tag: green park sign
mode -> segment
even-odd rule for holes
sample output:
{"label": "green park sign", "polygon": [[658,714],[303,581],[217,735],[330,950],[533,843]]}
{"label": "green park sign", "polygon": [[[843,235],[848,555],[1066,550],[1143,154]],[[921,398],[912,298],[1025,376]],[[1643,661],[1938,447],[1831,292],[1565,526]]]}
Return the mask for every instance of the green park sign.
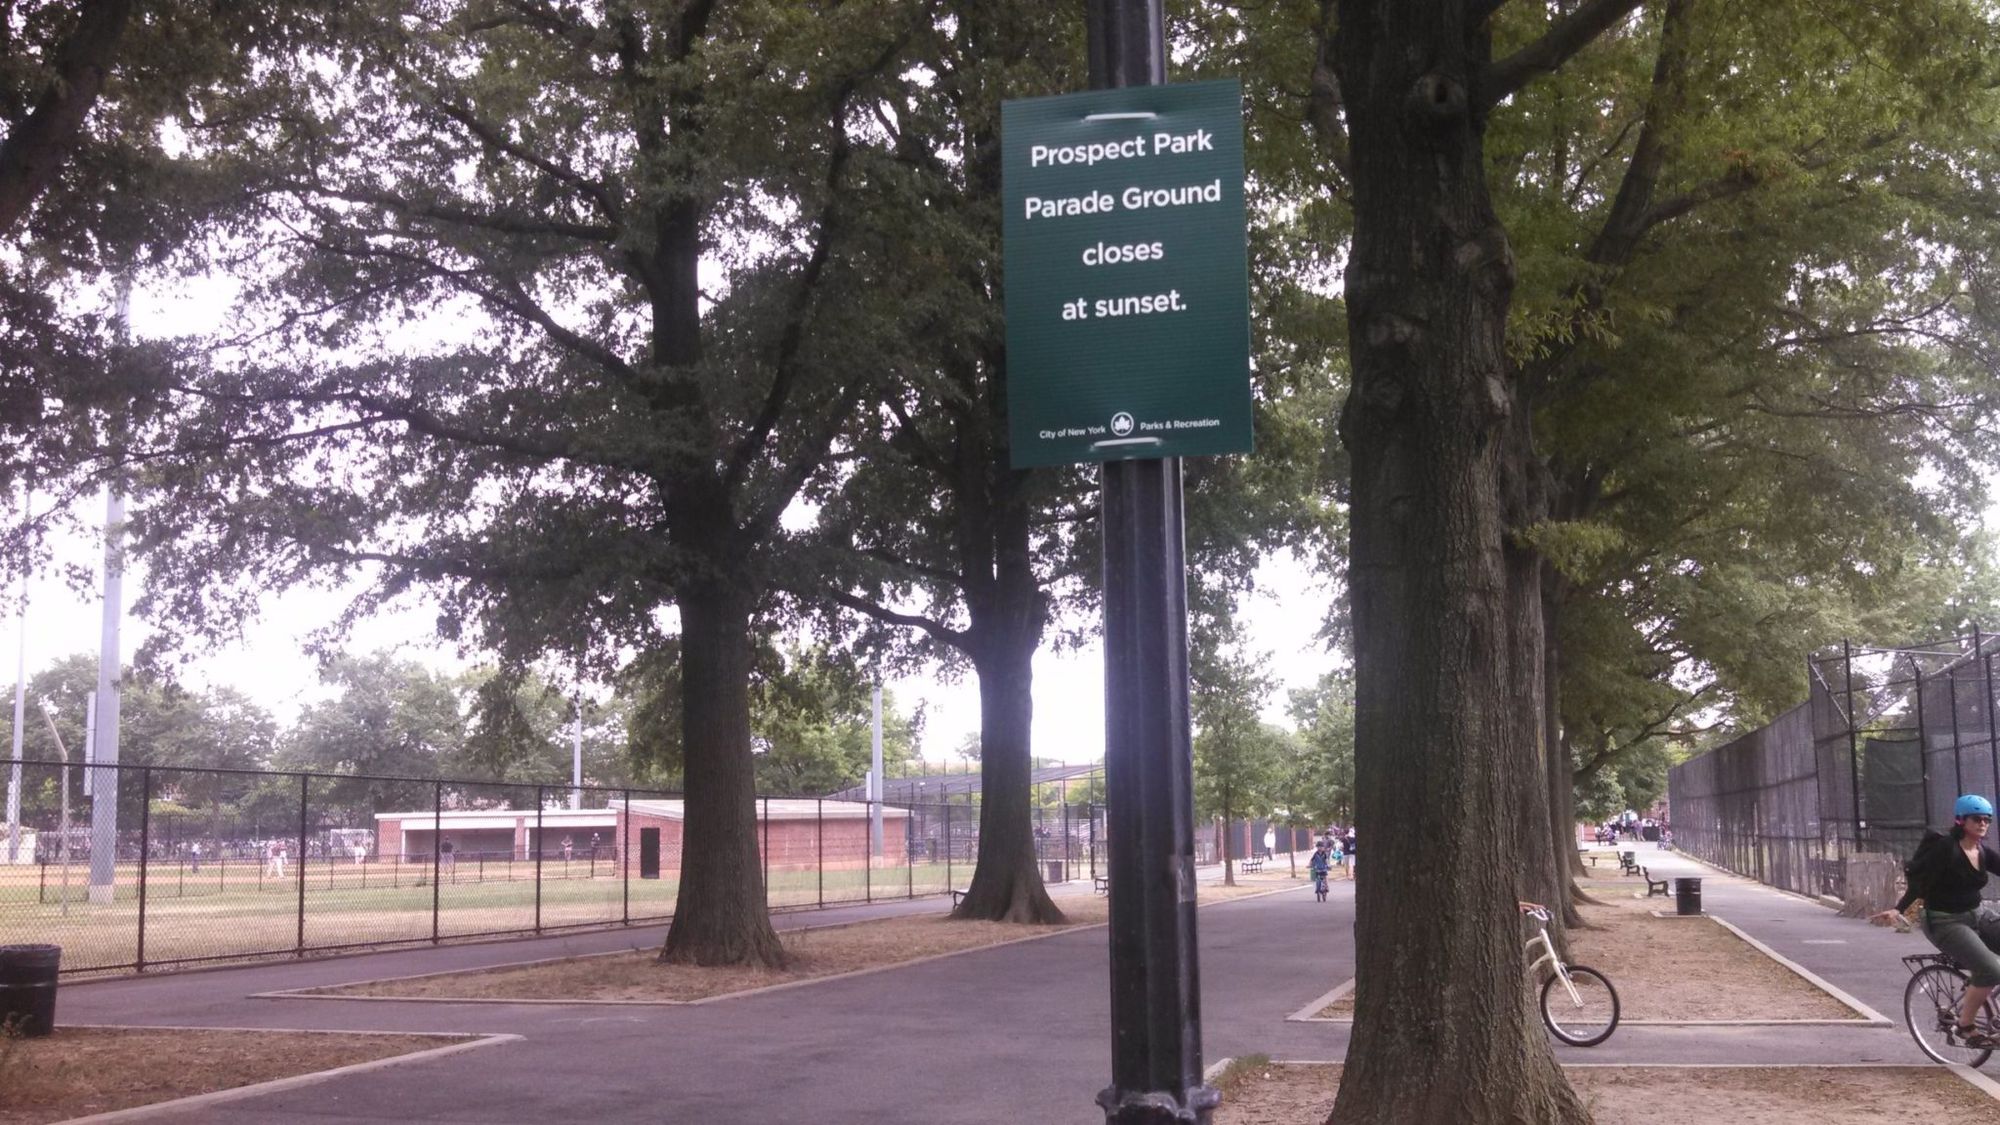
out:
{"label": "green park sign", "polygon": [[1241,86],[1233,81],[1125,88],[1005,102],[1002,118],[1008,391],[1012,464],[1018,467],[1110,460],[1248,452],[1252,444]]}

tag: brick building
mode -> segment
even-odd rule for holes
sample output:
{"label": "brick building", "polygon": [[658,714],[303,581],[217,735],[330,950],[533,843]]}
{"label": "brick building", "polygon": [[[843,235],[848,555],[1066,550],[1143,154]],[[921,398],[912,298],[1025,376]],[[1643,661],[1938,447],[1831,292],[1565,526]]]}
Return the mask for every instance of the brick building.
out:
{"label": "brick building", "polygon": [[[439,825],[457,857],[520,860],[561,857],[561,842],[568,837],[575,857],[610,858],[636,876],[648,877],[680,866],[685,811],[682,799],[634,799],[598,809],[554,809],[536,810],[465,810],[376,813],[376,855],[412,862],[429,858],[438,844]],[[858,868],[867,864],[869,853],[869,806],[866,802],[807,798],[760,798],[757,803],[761,851],[770,869]],[[891,806],[883,809],[883,847],[878,866],[901,866],[908,862],[908,810]]]}

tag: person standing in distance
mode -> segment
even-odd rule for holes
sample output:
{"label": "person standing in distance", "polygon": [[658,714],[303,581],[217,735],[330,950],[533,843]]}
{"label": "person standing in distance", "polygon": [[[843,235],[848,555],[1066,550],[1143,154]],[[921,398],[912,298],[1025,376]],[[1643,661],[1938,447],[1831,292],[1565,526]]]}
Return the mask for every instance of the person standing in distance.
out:
{"label": "person standing in distance", "polygon": [[1977,1049],[2000,1048],[2000,1028],[1978,1028],[1976,1019],[1991,992],[2000,984],[2000,910],[1981,902],[1981,891],[2000,862],[2000,852],[1984,842],[1991,829],[1995,809],[1987,798],[1967,793],[1956,800],[1951,833],[1927,832],[1905,869],[1908,888],[1895,907],[1869,917],[1872,924],[1890,926],[1920,898],[1924,904],[1918,923],[1927,939],[1966,970],[1971,980],[1960,1006],[1953,1035],[1966,1046]]}

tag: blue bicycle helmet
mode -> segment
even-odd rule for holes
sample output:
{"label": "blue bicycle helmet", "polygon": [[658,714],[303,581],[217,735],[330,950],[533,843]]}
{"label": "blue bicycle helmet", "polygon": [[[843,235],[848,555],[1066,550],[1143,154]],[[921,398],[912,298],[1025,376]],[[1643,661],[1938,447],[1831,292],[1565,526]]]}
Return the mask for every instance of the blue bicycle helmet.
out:
{"label": "blue bicycle helmet", "polygon": [[1991,818],[1994,814],[1994,805],[1984,797],[1973,794],[1967,794],[1958,798],[1954,807],[1954,818],[1960,818],[1971,815],[1981,815]]}

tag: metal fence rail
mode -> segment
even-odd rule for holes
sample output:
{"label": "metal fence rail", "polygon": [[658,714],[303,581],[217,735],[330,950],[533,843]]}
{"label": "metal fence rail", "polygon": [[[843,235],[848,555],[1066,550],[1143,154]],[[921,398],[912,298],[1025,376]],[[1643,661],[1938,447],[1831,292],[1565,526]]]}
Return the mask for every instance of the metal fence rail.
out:
{"label": "metal fence rail", "polygon": [[1763,727],[1669,770],[1669,800],[1676,846],[1708,862],[1796,893],[1844,896],[1847,859],[1865,853],[1907,858],[1926,829],[1946,826],[1956,796],[1965,792],[2000,793],[2000,757],[1996,757],[1996,714],[2000,714],[1993,669],[2000,638],[1978,630],[1935,644],[1898,648],[1858,648],[1848,643],[1808,661],[1809,698]]}
{"label": "metal fence rail", "polygon": [[[0,824],[0,944],[31,942],[62,945],[64,973],[108,972],[663,921],[673,914],[683,853],[680,794],[643,789],[509,784],[474,781],[31,761],[22,763],[22,831],[14,837]],[[774,912],[941,894],[968,884],[978,856],[979,808],[962,804],[883,804],[880,851],[872,844],[868,801],[759,796],[759,839],[767,905]],[[1038,853],[1054,878],[1082,878],[1102,871],[1102,805],[1057,804],[1036,809]]]}

